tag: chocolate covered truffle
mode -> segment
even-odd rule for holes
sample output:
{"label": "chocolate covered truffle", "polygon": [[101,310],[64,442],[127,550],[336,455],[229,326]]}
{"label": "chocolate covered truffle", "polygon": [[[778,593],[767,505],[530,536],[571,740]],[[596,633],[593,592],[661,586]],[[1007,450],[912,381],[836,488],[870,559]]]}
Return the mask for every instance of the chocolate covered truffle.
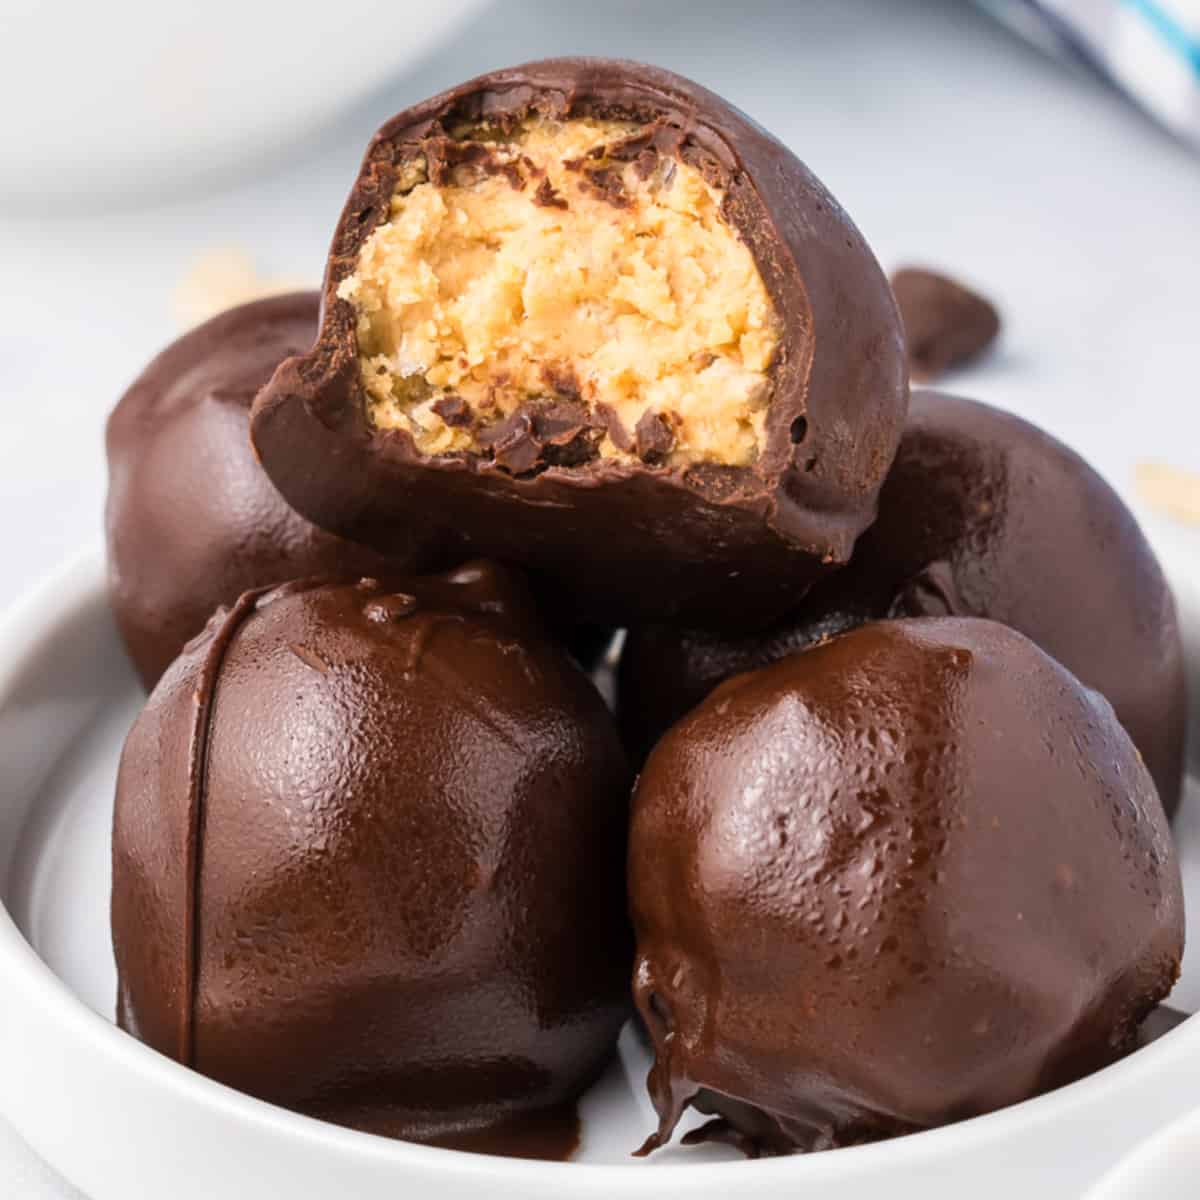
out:
{"label": "chocolate covered truffle", "polygon": [[725,677],[766,663],[865,621],[890,616],[961,615],[996,619],[1020,631],[1109,699],[1150,768],[1167,811],[1175,809],[1181,790],[1186,710],[1182,651],[1173,598],[1155,557],[1129,510],[1106,483],[1075,453],[1022,419],[978,403],[931,392],[915,392],[905,436],[882,493],[879,520],[860,540],[852,564],[807,593],[788,616],[761,635],[733,637],[674,627],[647,627],[630,631],[622,657],[619,702],[627,739],[638,755]]}
{"label": "chocolate covered truffle", "polygon": [[295,583],[243,595],[231,610],[221,612],[164,675],[129,734],[120,763],[114,822],[112,920],[122,1026],[159,1051],[219,1081],[276,1104],[356,1127],[416,1140],[478,1146],[490,1131],[549,1119],[562,1129],[562,1112],[605,1065],[628,1009],[631,950],[623,880],[630,778],[611,716],[578,667],[539,630],[521,585],[499,569],[475,563],[443,576],[350,584]]}
{"label": "chocolate covered truffle", "polygon": [[856,537],[873,519],[878,490],[896,448],[908,398],[903,336],[888,283],[858,231],[823,187],[787,149],[721,98],[669,72],[629,62],[562,58],[494,72],[424,102],[390,120],[373,140],[333,238],[325,284],[322,328],[313,350],[284,362],[256,401],[251,433],[265,469],[293,507],[321,526],[389,552],[419,525],[431,556],[451,558],[465,549],[528,566],[559,589],[559,611],[576,621],[609,624],[680,616],[715,628],[763,623],[827,567],[847,561]]}
{"label": "chocolate covered truffle", "polygon": [[733,1140],[752,1153],[827,1148],[930,1128],[1010,1105],[1096,1070],[1132,1048],[1140,1021],[1172,989],[1183,949],[1184,917],[1179,869],[1153,782],[1108,703],[1019,633],[993,622],[960,618],[876,622],[724,684],[664,737],[648,760],[636,790],[630,846],[630,892],[637,942],[634,994],[655,1046],[650,1092],[662,1122],[646,1148],[665,1143],[688,1104],[718,1117],[700,1136]]}
{"label": "chocolate covered truffle", "polygon": [[371,574],[384,570],[384,560],[373,552],[318,529],[290,509],[258,465],[249,442],[249,404],[281,360],[309,348],[317,334],[319,295],[313,291],[268,299],[233,308],[189,332],[156,357],[120,400],[107,425],[109,488],[106,516],[110,597],[118,627],[143,682],[149,689],[190,638],[198,634],[219,604],[232,604],[244,590],[317,573]]}

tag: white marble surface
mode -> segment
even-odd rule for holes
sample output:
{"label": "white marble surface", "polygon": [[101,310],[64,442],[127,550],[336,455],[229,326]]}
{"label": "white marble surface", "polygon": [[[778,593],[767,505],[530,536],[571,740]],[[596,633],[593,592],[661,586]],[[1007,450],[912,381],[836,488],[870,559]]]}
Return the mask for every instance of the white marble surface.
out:
{"label": "white marble surface", "polygon": [[[489,67],[561,52],[620,54],[652,60],[690,75],[729,97],[791,145],[843,201],[888,267],[907,260],[945,266],[976,283],[1002,306],[1007,321],[1002,347],[986,366],[949,382],[964,392],[1013,408],[1073,443],[1125,491],[1137,459],[1162,458],[1200,470],[1200,161],[1097,84],[1044,59],[959,0],[745,0],[735,5],[694,0],[606,0],[605,4],[521,0],[490,7],[477,23],[285,163],[141,209],[104,209],[83,193],[66,209],[0,214],[0,602],[7,603],[99,527],[104,489],[102,429],[107,410],[146,358],[176,333],[169,299],[192,258],[207,248],[235,244],[252,250],[263,273],[317,280],[330,229],[366,138],[380,119],[411,101]],[[44,1190],[0,1127],[0,1194],[37,1198]],[[4,118],[20,137],[19,112]]]}

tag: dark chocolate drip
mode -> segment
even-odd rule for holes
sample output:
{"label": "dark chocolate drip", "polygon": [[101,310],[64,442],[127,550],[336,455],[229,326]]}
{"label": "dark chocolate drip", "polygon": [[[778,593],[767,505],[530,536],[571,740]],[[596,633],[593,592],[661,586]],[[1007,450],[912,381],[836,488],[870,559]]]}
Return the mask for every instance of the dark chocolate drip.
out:
{"label": "dark chocolate drip", "polygon": [[413,1115],[409,1110],[357,1104],[321,1105],[304,1109],[306,1115],[344,1127],[378,1136],[464,1152],[543,1161],[567,1161],[576,1153],[581,1141],[581,1124],[576,1104],[568,1103],[553,1108],[496,1118],[487,1114],[463,1121],[456,1127],[441,1126],[425,1131],[414,1125]]}
{"label": "dark chocolate drip", "polygon": [[[635,1157],[644,1157],[668,1143],[684,1112],[694,1099],[697,1091],[680,1068],[682,1056],[675,1033],[669,1030],[663,1037],[661,1043],[655,1047],[655,1060],[647,1080],[647,1086],[660,1120],[657,1128],[634,1153]],[[641,994],[634,997],[645,1017]]]}
{"label": "dark chocolate drip", "polygon": [[192,735],[189,748],[186,855],[185,930],[183,1000],[177,1039],[177,1061],[194,1067],[196,999],[199,975],[199,891],[202,854],[204,793],[207,774],[207,754],[213,707],[223,661],[237,631],[248,616],[255,611],[261,598],[275,590],[274,585],[245,592],[224,617],[215,633],[204,659],[194,695],[195,710]]}
{"label": "dark chocolate drip", "polygon": [[525,1115],[502,1123],[448,1133],[431,1139],[429,1144],[449,1149],[507,1157],[549,1161],[567,1161],[575,1154],[581,1142],[581,1125],[575,1105],[566,1105],[546,1112]]}

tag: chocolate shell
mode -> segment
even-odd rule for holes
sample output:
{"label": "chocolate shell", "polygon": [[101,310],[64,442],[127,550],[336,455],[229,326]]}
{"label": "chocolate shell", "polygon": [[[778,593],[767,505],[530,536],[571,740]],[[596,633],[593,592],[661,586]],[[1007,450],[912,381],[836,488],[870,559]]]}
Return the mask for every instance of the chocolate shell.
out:
{"label": "chocolate shell", "polygon": [[249,408],[254,395],[281,361],[310,347],[317,333],[319,296],[311,292],[265,299],[229,310],[184,335],[155,358],[124,395],[109,419],[107,433],[109,488],[106,515],[110,601],[122,637],[146,688],[150,689],[189,639],[198,635],[218,605],[232,604],[244,590],[314,574],[374,574],[386,569],[382,556],[318,529],[289,509],[258,464],[249,442]]}
{"label": "chocolate shell", "polygon": [[[420,535],[429,563],[475,553],[525,565],[562,592],[556,606],[572,620],[602,624],[681,618],[710,627],[751,627],[773,617],[824,570],[848,560],[856,538],[874,517],[878,489],[895,452],[908,400],[903,332],[887,280],[858,231],[823,187],[785,147],[721,98],[669,72],[630,62],[580,58],[543,61],[484,75],[395,116],[374,136],[333,238],[324,287],[321,333],[313,349],[283,363],[255,402],[251,435],[265,469],[290,504],[319,526],[390,553]],[[580,221],[575,206],[601,206],[596,228],[621,237],[647,188],[668,197],[680,178],[719,216],[712,234],[732,256],[744,252],[770,303],[773,349],[750,407],[729,428],[756,430],[757,450],[690,449],[680,442],[681,423],[693,418],[698,439],[708,416],[650,404],[639,419],[622,419],[596,397],[621,374],[613,369],[582,380],[572,361],[543,363],[542,382],[514,408],[483,418],[453,389],[430,392],[432,371],[408,350],[408,326],[376,361],[364,346],[390,297],[407,292],[416,275],[398,276],[358,309],[351,299],[377,235],[401,236],[407,198],[422,188],[460,189],[462,223],[477,217],[470,192],[505,177],[495,203],[523,196],[522,222]],[[525,152],[529,129],[571,130],[610,123],[621,135],[561,164],[568,182],[558,189]],[[661,295],[666,321],[682,321],[725,277],[715,268],[699,282]],[[635,373],[673,327],[647,318],[638,327],[645,346],[622,366]],[[399,427],[378,425],[372,370],[385,374]],[[427,452],[419,448],[413,405],[446,445],[470,444],[470,449]],[[711,351],[694,355],[687,370],[700,373],[737,355],[713,332]],[[567,320],[584,310],[550,288],[539,300]],[[513,335],[522,311],[514,298],[496,335]],[[489,404],[507,383],[507,370],[479,389]],[[458,225],[424,244],[430,254],[442,252]],[[476,370],[465,349],[444,374]],[[620,337],[610,330],[596,353],[620,353]],[[481,267],[463,264],[457,276],[478,282]],[[638,273],[625,261],[614,293]],[[606,292],[591,304],[621,303]]]}
{"label": "chocolate shell", "polygon": [[634,997],[656,1048],[649,1090],[662,1122],[646,1148],[665,1143],[687,1104],[719,1117],[701,1136],[735,1141],[750,1153],[833,1147],[921,1130],[992,1111],[1079,1078],[1133,1048],[1139,1024],[1176,981],[1183,947],[1184,915],[1178,862],[1152,780],[1108,703],[1016,631],[978,619],[930,618],[873,623],[722,685],[662,739],[648,760],[636,790],[630,844],[630,895],[638,940]]}
{"label": "chocolate shell", "polygon": [[555,1121],[605,1064],[629,1007],[630,939],[623,882],[630,778],[612,719],[595,690],[567,655],[541,633],[522,584],[500,569],[474,563],[445,576],[342,585],[299,582],[244,595],[170,666],[129,734],[120,763],[114,819],[112,921],[121,1026],[169,1057],[258,1098],[340,1123],[415,1140],[491,1146],[490,1130],[543,1119]]}
{"label": "chocolate shell", "polygon": [[621,659],[619,701],[623,728],[634,754],[643,757],[661,733],[726,677],[770,662],[868,620],[892,616],[957,615],[995,619],[1025,634],[1087,684],[1104,694],[1143,755],[1169,813],[1177,806],[1181,788],[1186,702],[1181,644],[1173,598],[1157,561],[1131,513],[1108,485],[1073,451],[1019,418],[975,402],[927,391],[914,392],[907,429],[881,497],[879,521],[861,538],[851,565],[806,594],[787,617],[763,633],[740,638],[666,626],[630,630]]}

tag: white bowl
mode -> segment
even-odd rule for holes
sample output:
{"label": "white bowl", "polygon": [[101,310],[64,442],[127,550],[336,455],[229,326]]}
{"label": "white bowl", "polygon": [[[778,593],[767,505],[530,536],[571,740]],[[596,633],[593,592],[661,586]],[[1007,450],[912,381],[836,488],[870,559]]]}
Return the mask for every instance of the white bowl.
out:
{"label": "white bowl", "polygon": [[1124,1159],[1087,1195],[1086,1200],[1194,1200],[1200,1187],[1200,1108],[1180,1119],[1149,1139]]}
{"label": "white bowl", "polygon": [[343,0],[327,5],[265,0],[207,0],[201,4],[130,0],[64,4],[40,0],[5,0],[0,12],[0,109],[11,123],[0,160],[0,194],[38,202],[133,196],[184,189],[207,176],[255,159],[273,157],[308,137],[425,55],[482,6],[482,0],[443,0],[425,5],[398,0]]}
{"label": "white bowl", "polygon": [[[689,1197],[726,1199],[740,1188],[758,1200],[830,1195],[838,1199],[1011,1200],[1014,1184],[1036,1182],[1035,1195],[1079,1196],[1125,1154],[1200,1101],[1200,1021],[1189,1021],[1115,1066],[1053,1093],[986,1117],[873,1146],[754,1162],[731,1160],[721,1150],[674,1148],[641,1161],[627,1155],[654,1123],[642,1084],[647,1060],[633,1037],[624,1038],[619,1063],[584,1101],[584,1143],[577,1162],[532,1162],[426,1148],[349,1131],[286,1112],[223,1087],[154,1053],[112,1026],[114,975],[107,925],[108,835],[115,764],[123,734],[141,700],[103,600],[103,555],[96,547],[79,556],[9,613],[0,628],[0,1108],[42,1156],[95,1200],[169,1196],[176,1200],[285,1195],[291,1200],[505,1197],[533,1200]],[[1176,827],[1189,899],[1200,903],[1200,786],[1191,780]],[[1186,968],[1173,1002],[1188,1011],[1200,1008],[1200,971]],[[1168,559],[1185,598],[1200,594],[1190,558]],[[1200,620],[1188,599],[1183,614],[1190,651],[1200,648]]]}

